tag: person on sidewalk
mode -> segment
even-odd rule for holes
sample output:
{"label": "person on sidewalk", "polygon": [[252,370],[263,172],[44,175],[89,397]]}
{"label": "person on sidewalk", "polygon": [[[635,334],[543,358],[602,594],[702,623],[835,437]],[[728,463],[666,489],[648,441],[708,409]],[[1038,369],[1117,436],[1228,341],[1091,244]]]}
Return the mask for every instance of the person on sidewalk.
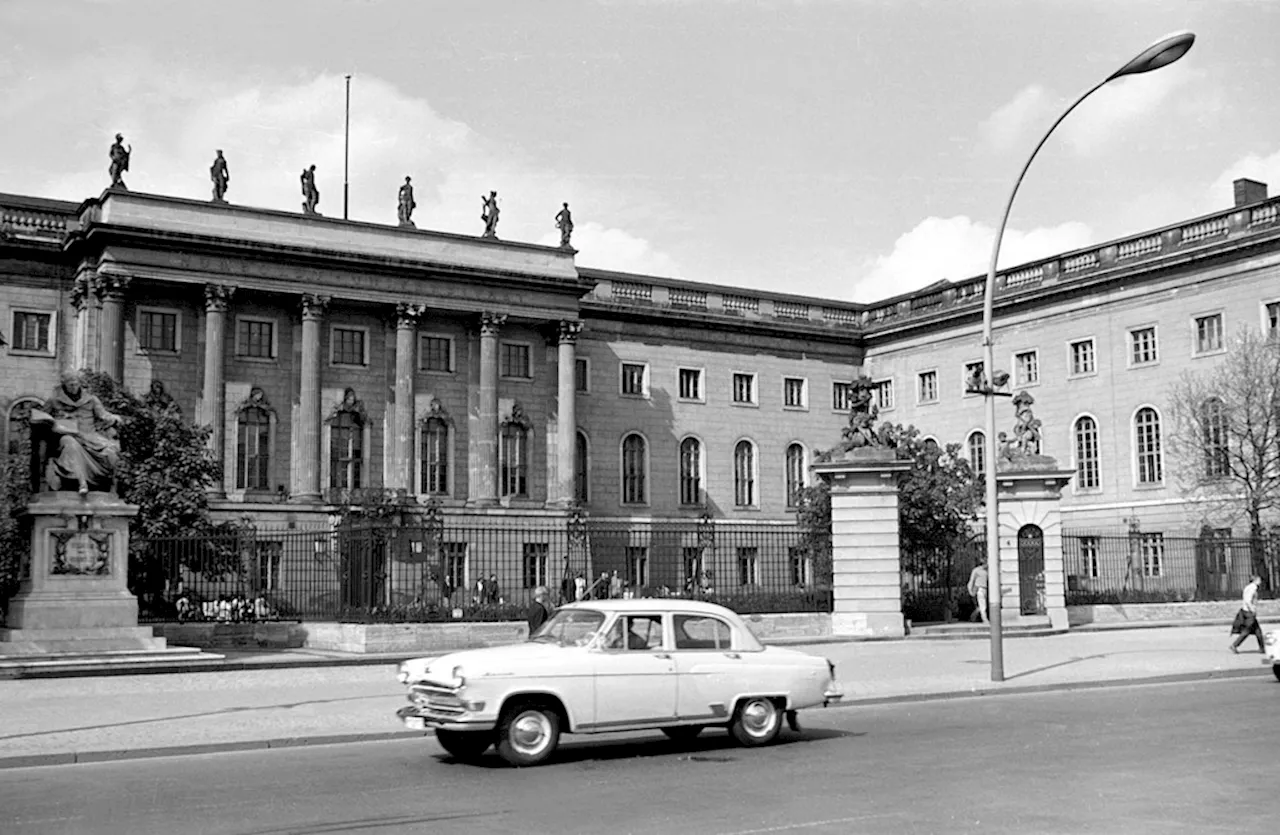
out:
{"label": "person on sidewalk", "polygon": [[983,559],[979,558],[970,576],[967,589],[971,597],[975,600],[976,606],[969,619],[972,622],[980,619],[982,623],[988,624],[988,585],[989,575]]}
{"label": "person on sidewalk", "polygon": [[1260,652],[1266,654],[1264,636],[1257,619],[1257,606],[1261,577],[1255,574],[1251,577],[1251,581],[1243,591],[1241,608],[1237,615],[1232,628],[1232,634],[1238,634],[1237,638],[1229,647],[1231,652],[1238,653],[1238,647],[1250,635],[1254,635],[1257,640]]}
{"label": "person on sidewalk", "polygon": [[547,600],[549,593],[547,586],[538,586],[534,592],[534,598],[527,611],[527,619],[530,635],[548,620],[551,613]]}

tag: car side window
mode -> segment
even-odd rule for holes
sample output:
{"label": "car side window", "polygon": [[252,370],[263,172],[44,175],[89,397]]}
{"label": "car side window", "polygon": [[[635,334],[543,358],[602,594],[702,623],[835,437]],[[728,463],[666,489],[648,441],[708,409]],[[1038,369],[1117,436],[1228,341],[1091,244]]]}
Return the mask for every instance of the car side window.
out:
{"label": "car side window", "polygon": [[663,634],[662,619],[660,615],[632,615],[618,618],[610,629],[603,642],[603,648],[609,650],[623,650],[642,651],[661,650],[663,646]]}
{"label": "car side window", "polygon": [[674,620],[675,646],[676,650],[727,650],[731,648],[732,631],[727,623],[715,617],[700,615],[675,615]]}

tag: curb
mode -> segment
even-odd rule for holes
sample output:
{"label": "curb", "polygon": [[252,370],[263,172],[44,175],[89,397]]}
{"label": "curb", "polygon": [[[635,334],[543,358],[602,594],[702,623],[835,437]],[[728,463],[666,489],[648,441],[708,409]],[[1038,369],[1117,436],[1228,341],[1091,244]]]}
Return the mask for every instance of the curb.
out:
{"label": "curb", "polygon": [[[0,758],[0,770],[113,762],[128,760],[214,754],[271,749],[281,749],[420,738],[425,734],[418,731],[391,731],[370,733],[306,736],[195,745],[24,755]],[[1236,669],[1181,673],[1138,678],[1050,683],[1051,684],[976,687],[972,689],[849,699],[827,709],[844,709],[894,704],[955,700],[968,698],[1034,694],[1052,692],[1247,678],[1272,674],[1269,666],[1256,669]]]}

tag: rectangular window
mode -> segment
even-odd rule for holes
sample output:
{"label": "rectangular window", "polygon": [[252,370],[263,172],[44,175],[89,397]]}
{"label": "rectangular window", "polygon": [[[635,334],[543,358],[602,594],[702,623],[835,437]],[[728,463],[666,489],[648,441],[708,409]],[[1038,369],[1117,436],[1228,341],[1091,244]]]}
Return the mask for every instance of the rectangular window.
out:
{"label": "rectangular window", "polygon": [[176,353],[178,348],[177,336],[178,324],[178,316],[176,312],[139,308],[137,315],[137,334],[139,349],[146,351]]}
{"label": "rectangular window", "polygon": [[51,353],[52,314],[26,311],[13,311],[13,341],[10,350],[45,353]]}
{"label": "rectangular window", "polygon": [[1152,364],[1158,360],[1157,343],[1157,334],[1155,326],[1151,326],[1132,330],[1129,332],[1131,348],[1131,365],[1136,366]]}
{"label": "rectangular window", "polygon": [[626,546],[627,578],[632,589],[640,589],[649,585],[649,570],[647,546]]}
{"label": "rectangular window", "polygon": [[648,393],[647,379],[648,375],[648,367],[644,364],[623,362],[621,366],[621,391],[622,395],[645,397]]}
{"label": "rectangular window", "polygon": [[466,589],[468,585],[467,543],[457,542],[444,542],[442,547],[444,566],[444,595],[449,598],[458,589]]}
{"label": "rectangular window", "polygon": [[1070,343],[1070,352],[1071,372],[1072,376],[1082,376],[1096,373],[1096,365],[1094,340],[1090,338],[1076,341]]}
{"label": "rectangular window", "polygon": [[853,388],[852,383],[846,382],[833,382],[832,387],[832,408],[836,411],[848,411],[852,408],[853,392]]}
{"label": "rectangular window", "polygon": [[1083,536],[1079,539],[1083,576],[1090,579],[1095,579],[1099,577],[1099,562],[1100,540],[1095,536]]}
{"label": "rectangular window", "polygon": [[1268,338],[1275,339],[1280,338],[1280,302],[1272,302],[1265,305],[1266,330]]}
{"label": "rectangular window", "polygon": [[1023,386],[1037,384],[1039,380],[1038,352],[1033,350],[1015,354],[1015,377],[1016,385]]}
{"label": "rectangular window", "polygon": [[1162,577],[1162,568],[1164,553],[1164,541],[1162,533],[1143,533],[1140,539],[1143,574],[1147,577]]}
{"label": "rectangular window", "polygon": [[1221,351],[1223,347],[1223,318],[1221,313],[1195,317],[1195,342],[1197,354],[1205,354]]}
{"label": "rectangular window", "polygon": [[589,364],[587,359],[577,358],[575,361],[575,391],[579,393],[587,393],[589,390]]}
{"label": "rectangular window", "polygon": [[682,550],[683,565],[684,569],[683,576],[684,590],[689,593],[694,590],[701,572],[702,548],[695,546],[685,546]]}
{"label": "rectangular window", "polygon": [[812,563],[806,548],[791,546],[789,550],[789,573],[791,585],[795,587],[808,587],[812,581]]}
{"label": "rectangular window", "polygon": [[274,359],[276,356],[275,321],[243,317],[237,319],[236,354],[240,357],[256,359]]}
{"label": "rectangular window", "polygon": [[758,548],[754,546],[750,547],[737,547],[737,553],[738,573],[739,585],[744,586],[758,585],[760,581],[759,569]]}
{"label": "rectangular window", "polygon": [[523,543],[523,557],[522,574],[523,588],[530,589],[548,585],[549,544],[545,543]]}
{"label": "rectangular window", "polygon": [[936,371],[927,371],[918,374],[918,394],[917,398],[919,403],[933,403],[938,401],[938,380]]}
{"label": "rectangular window", "polygon": [[453,372],[453,362],[452,341],[449,337],[423,336],[420,343],[420,369],[425,371],[446,373]]}
{"label": "rectangular window", "polygon": [[756,375],[748,373],[734,373],[732,382],[733,386],[733,402],[739,404],[756,404]]}
{"label": "rectangular window", "polygon": [[802,378],[789,378],[784,378],[784,406],[788,408],[807,408],[807,388],[806,381]]}
{"label": "rectangular window", "polygon": [[964,367],[964,380],[963,385],[965,394],[978,393],[986,383],[985,378],[985,371],[983,361],[966,363]]}
{"label": "rectangular window", "polygon": [[507,378],[531,379],[530,363],[530,346],[525,344],[511,343],[501,343],[500,358],[500,376]]}
{"label": "rectangular window", "polygon": [[678,369],[678,390],[680,399],[699,401],[703,400],[702,391],[702,373],[701,369],[682,368]]}
{"label": "rectangular window", "polygon": [[332,331],[332,365],[363,366],[367,364],[366,343],[366,333],[364,329],[358,328],[352,328],[334,327]]}
{"label": "rectangular window", "polygon": [[893,409],[895,404],[895,393],[893,379],[876,381],[874,390],[877,408],[882,411]]}
{"label": "rectangular window", "polygon": [[258,588],[263,591],[273,591],[279,589],[280,579],[280,571],[283,554],[283,542],[278,540],[272,541],[264,541],[260,540],[254,543],[254,549],[258,562],[257,569]]}

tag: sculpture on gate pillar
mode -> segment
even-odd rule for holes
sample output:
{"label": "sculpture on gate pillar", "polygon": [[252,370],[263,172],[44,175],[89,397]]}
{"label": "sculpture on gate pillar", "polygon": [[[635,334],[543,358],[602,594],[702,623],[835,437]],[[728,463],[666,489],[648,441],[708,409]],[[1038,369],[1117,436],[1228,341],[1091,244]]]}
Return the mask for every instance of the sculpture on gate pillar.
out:
{"label": "sculpture on gate pillar", "polygon": [[37,465],[43,468],[44,481],[49,490],[58,491],[71,488],[85,497],[91,490],[114,493],[120,453],[120,446],[115,436],[115,430],[122,422],[122,418],[106,410],[97,396],[84,391],[79,377],[67,372],[44,407],[31,412],[32,439],[35,449],[44,448],[44,453],[37,458]]}

